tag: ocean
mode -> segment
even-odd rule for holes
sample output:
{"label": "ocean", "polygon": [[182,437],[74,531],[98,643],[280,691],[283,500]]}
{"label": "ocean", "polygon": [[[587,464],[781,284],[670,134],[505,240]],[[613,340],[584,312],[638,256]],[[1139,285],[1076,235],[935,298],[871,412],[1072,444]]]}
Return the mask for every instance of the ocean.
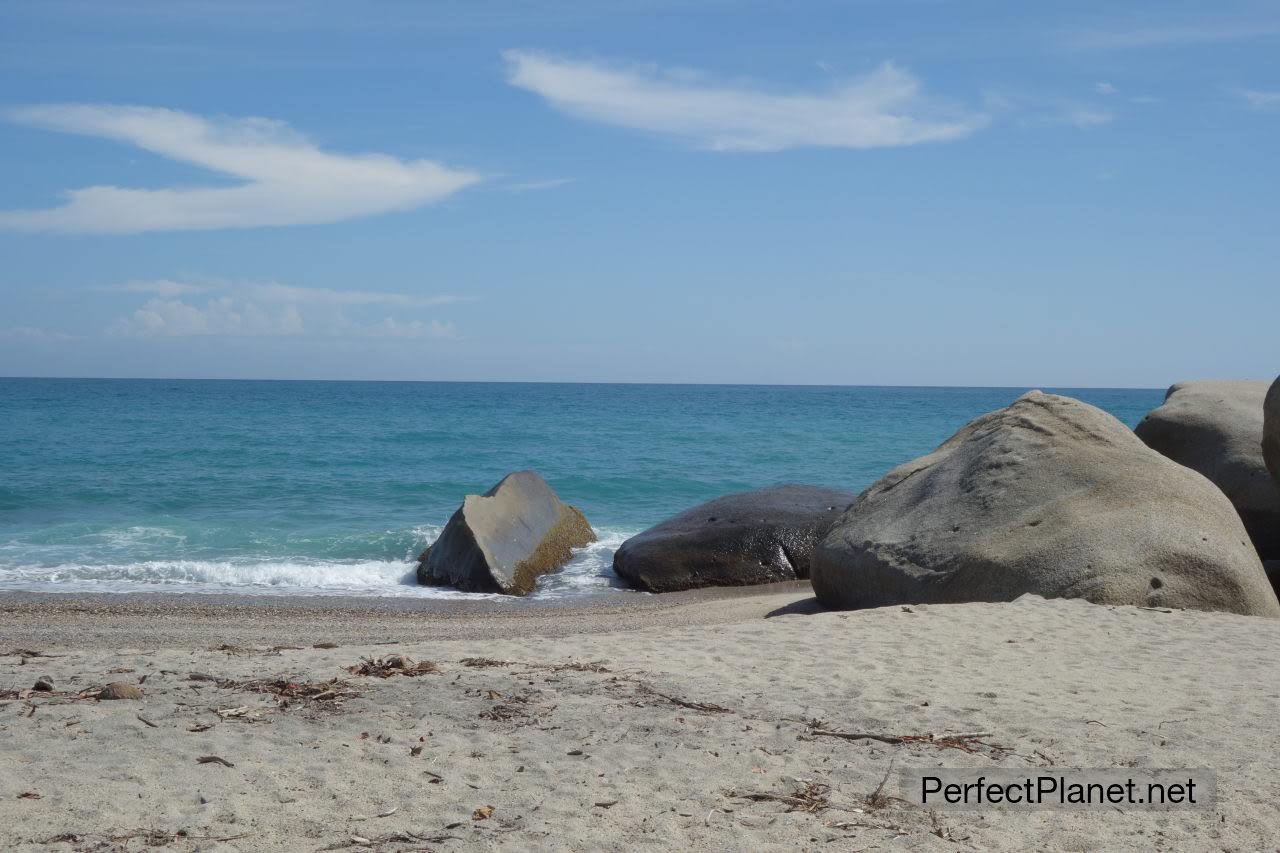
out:
{"label": "ocean", "polygon": [[[600,537],[561,572],[541,579],[533,600],[625,594],[610,570],[613,551],[624,539],[686,507],[729,492],[792,481],[859,491],[894,466],[929,451],[971,418],[1010,403],[1026,388],[961,388],[156,380],[0,379],[0,590],[84,592],[193,592],[482,598],[413,582],[414,558],[432,541],[466,494],[483,492],[512,470],[537,469],[564,500],[582,509]],[[1163,398],[1163,389],[1051,389],[1095,404],[1132,426]]]}

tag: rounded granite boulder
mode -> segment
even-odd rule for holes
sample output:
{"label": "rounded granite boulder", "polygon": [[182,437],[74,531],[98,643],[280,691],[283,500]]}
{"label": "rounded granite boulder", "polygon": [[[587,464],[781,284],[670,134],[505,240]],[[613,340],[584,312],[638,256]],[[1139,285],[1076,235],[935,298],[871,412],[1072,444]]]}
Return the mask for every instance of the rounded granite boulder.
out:
{"label": "rounded granite boulder", "polygon": [[1236,508],[1262,560],[1280,558],[1280,492],[1267,469],[1263,455],[1264,405],[1268,384],[1262,381],[1195,381],[1176,384],[1169,388],[1163,404],[1148,414],[1135,428],[1136,434],[1152,448],[1176,462],[1198,471],[1218,486]]}
{"label": "rounded granite boulder", "polygon": [[614,555],[614,572],[635,587],[652,592],[666,592],[710,586],[740,586],[807,578],[813,545],[856,496],[851,493],[813,486],[785,485],[722,496],[685,511],[625,541]]}
{"label": "rounded granite boulder", "polygon": [[1094,603],[1216,610],[1280,618],[1280,605],[1236,511],[1220,490],[1200,474],[1153,451],[1110,414],[1071,398],[1031,391],[1007,407],[975,419],[930,454],[897,467],[859,496],[813,552],[811,579],[819,602],[834,609],[906,604],[1010,601],[1028,593],[1050,598],[1082,598]]}

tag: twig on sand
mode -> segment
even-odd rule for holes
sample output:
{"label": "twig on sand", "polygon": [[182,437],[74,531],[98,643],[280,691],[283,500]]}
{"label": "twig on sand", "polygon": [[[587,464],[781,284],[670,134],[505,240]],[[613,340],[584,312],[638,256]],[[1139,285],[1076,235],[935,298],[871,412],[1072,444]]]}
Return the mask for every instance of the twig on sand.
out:
{"label": "twig on sand", "polygon": [[296,681],[284,678],[258,679],[242,681],[223,679],[217,682],[219,688],[269,694],[278,698],[281,707],[287,707],[290,701],[318,702],[327,702],[335,704],[346,698],[356,697],[360,695],[353,685],[337,679],[321,682]]}
{"label": "twig on sand", "polygon": [[734,713],[731,709],[711,703],[707,703],[687,700],[660,692],[648,684],[641,682],[636,682],[637,691],[649,695],[657,697],[680,707],[705,713],[719,714]]}
{"label": "twig on sand", "polygon": [[829,798],[830,786],[820,782],[796,779],[801,784],[789,794],[781,794],[774,792],[741,792],[730,790],[725,792],[725,796],[736,799],[745,799],[753,801],[766,801],[779,802],[788,806],[787,812],[796,812],[817,813],[830,807]]}
{"label": "twig on sand", "polygon": [[211,755],[197,757],[197,764],[205,764],[216,763],[230,768],[235,766],[233,763],[219,756]]}
{"label": "twig on sand", "polygon": [[158,724],[155,723],[146,718],[141,715],[136,715],[136,718],[141,722],[147,726],[153,728],[159,728]]}
{"label": "twig on sand", "polygon": [[884,789],[892,772],[893,766],[893,761],[891,760],[884,775],[874,791],[867,795],[864,801],[869,808],[877,810],[885,808],[892,799],[899,799],[884,793]]}
{"label": "twig on sand", "polygon": [[943,748],[952,748],[967,752],[975,752],[974,746],[983,746],[1004,751],[1002,747],[986,743],[981,740],[992,736],[991,732],[973,732],[940,734],[930,733],[899,735],[887,735],[874,733],[833,731],[815,728],[811,730],[811,735],[838,738],[851,741],[864,740],[872,740],[889,744],[925,744]]}

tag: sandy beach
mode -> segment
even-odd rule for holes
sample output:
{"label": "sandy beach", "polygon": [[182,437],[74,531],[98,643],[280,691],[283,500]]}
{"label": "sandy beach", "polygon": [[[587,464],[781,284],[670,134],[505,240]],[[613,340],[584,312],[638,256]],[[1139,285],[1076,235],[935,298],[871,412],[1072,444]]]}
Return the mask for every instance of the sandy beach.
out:
{"label": "sandy beach", "polygon": [[[1276,714],[1280,622],[1225,614],[1152,610],[1026,598],[1017,602],[820,612],[803,583],[730,594],[652,596],[592,607],[389,605],[370,610],[367,600],[211,601],[199,596],[10,596],[0,603],[0,709],[0,842],[6,849],[173,850],[1026,849],[1274,850],[1280,818],[1280,785],[1271,769],[1280,740]],[[1114,808],[1084,811],[928,810],[899,800],[898,770],[909,768],[1213,768],[1218,774],[1217,802],[1209,809],[1156,812]],[[91,698],[110,681],[138,687],[141,700]],[[889,740],[848,740],[819,732],[874,733]],[[54,691],[26,693],[40,679]]]}

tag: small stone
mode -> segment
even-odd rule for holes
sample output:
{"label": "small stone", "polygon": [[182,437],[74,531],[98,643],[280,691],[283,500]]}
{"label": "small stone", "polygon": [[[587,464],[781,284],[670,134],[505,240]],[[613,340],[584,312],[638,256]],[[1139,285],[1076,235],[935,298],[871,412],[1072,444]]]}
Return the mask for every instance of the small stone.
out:
{"label": "small stone", "polygon": [[98,700],[139,700],[143,699],[143,693],[137,686],[123,682],[113,682],[102,688],[97,695]]}

